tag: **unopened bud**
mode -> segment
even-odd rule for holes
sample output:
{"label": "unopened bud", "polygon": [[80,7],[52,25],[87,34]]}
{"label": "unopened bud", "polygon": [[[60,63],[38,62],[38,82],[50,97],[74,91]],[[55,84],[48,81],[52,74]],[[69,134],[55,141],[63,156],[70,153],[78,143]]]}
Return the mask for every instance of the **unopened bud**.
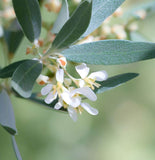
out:
{"label": "unopened bud", "polygon": [[101,30],[101,34],[106,36],[110,34],[111,32],[111,27],[107,25],[102,25]]}
{"label": "unopened bud", "polygon": [[126,39],[127,35],[124,29],[124,26],[122,25],[115,25],[112,27],[112,31],[115,35],[116,33],[117,38],[120,39]]}
{"label": "unopened bud", "polygon": [[44,43],[43,40],[38,40],[38,43],[40,47],[42,47]]}
{"label": "unopened bud", "polygon": [[53,12],[58,13],[61,7],[61,5],[60,1],[56,0],[51,0],[51,1],[45,4],[45,6],[49,12]]}
{"label": "unopened bud", "polygon": [[138,24],[137,23],[133,23],[129,25],[128,28],[130,31],[134,31],[138,30]]}
{"label": "unopened bud", "polygon": [[27,48],[26,50],[26,54],[30,54],[32,52],[31,48]]}
{"label": "unopened bud", "polygon": [[66,58],[65,57],[61,57],[57,59],[57,61],[60,65],[62,67],[66,67],[67,63]]}
{"label": "unopened bud", "polygon": [[136,15],[140,17],[141,19],[145,19],[147,14],[145,10],[140,10],[136,12]]}
{"label": "unopened bud", "polygon": [[49,77],[47,76],[43,76],[45,75],[40,74],[36,81],[38,84],[43,85],[47,83],[49,79]]}
{"label": "unopened bud", "polygon": [[15,18],[15,13],[12,7],[7,8],[5,11],[4,9],[3,16],[5,18],[11,18],[9,19],[14,18]]}

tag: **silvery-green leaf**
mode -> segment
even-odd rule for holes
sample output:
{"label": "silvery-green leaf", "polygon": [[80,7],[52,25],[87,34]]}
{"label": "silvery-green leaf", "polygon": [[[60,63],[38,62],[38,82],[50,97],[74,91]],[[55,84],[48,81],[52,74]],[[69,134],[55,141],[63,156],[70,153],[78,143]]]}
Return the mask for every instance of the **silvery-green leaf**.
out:
{"label": "silvery-green leaf", "polygon": [[92,9],[92,14],[91,18],[90,23],[86,31],[82,36],[83,37],[84,37],[90,34],[91,33],[101,25],[103,21],[113,13],[125,0],[93,0]]}
{"label": "silvery-green leaf", "polygon": [[137,77],[139,75],[136,73],[124,73],[126,74],[122,74],[112,77],[111,77],[106,80],[102,82],[97,82],[101,85],[100,87],[95,89],[95,93],[102,93],[108,90],[110,90],[119,86],[127,82],[128,81],[133,79]]}
{"label": "silvery-green leaf", "polygon": [[145,42],[136,42],[124,40],[102,40],[104,41],[100,41],[78,45],[71,46],[70,48],[65,50],[61,52],[67,59],[74,62],[78,62],[102,65],[100,64],[107,65],[125,64],[129,63],[136,62],[144,60],[151,59],[155,58],[155,43]]}
{"label": "silvery-green leaf", "polygon": [[88,26],[90,21],[92,7],[92,3],[89,2],[85,0],[86,1],[82,2],[70,18],[64,25],[60,31],[57,35],[54,41],[53,42],[52,47],[55,49],[60,49],[65,48],[67,47],[80,38],[83,33],[84,33]]}
{"label": "silvery-green leaf", "polygon": [[66,22],[69,18],[69,11],[68,4],[67,0],[63,0],[61,9],[57,18],[54,24],[52,29],[52,33],[53,33],[57,34],[61,29]]}
{"label": "silvery-green leaf", "polygon": [[0,91],[0,125],[11,134],[13,135],[17,133],[16,125],[15,124],[15,120],[13,108],[9,97],[6,91],[5,90],[1,90],[3,91]]}

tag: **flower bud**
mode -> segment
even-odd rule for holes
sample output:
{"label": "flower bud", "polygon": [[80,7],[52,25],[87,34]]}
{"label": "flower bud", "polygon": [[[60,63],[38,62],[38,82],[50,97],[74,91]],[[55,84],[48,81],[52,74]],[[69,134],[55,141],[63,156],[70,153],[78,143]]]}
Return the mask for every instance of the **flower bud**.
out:
{"label": "flower bud", "polygon": [[140,19],[145,19],[147,14],[145,10],[140,10],[136,12],[136,15],[140,17]]}
{"label": "flower bud", "polygon": [[43,85],[47,83],[49,79],[49,77],[47,76],[43,76],[45,75],[40,74],[36,81],[38,84]]}
{"label": "flower bud", "polygon": [[62,67],[66,67],[67,63],[66,58],[65,57],[61,57],[57,59],[57,61],[60,65]]}

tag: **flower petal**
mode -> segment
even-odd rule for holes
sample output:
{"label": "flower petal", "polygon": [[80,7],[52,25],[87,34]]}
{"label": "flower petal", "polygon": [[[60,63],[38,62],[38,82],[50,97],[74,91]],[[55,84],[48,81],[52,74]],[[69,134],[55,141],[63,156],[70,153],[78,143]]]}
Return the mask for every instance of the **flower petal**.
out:
{"label": "flower petal", "polygon": [[57,97],[57,91],[54,95],[54,92],[50,92],[46,98],[45,99],[45,103],[49,104],[53,102]]}
{"label": "flower petal", "polygon": [[98,114],[98,110],[92,107],[87,103],[81,103],[81,107],[85,109],[89,114],[93,115],[97,115]]}
{"label": "flower petal", "polygon": [[68,110],[69,115],[73,120],[75,123],[77,120],[77,113],[75,109],[72,107],[70,106],[67,108]]}
{"label": "flower petal", "polygon": [[63,83],[64,79],[64,70],[62,69],[58,69],[56,73],[56,79],[58,82]]}
{"label": "flower petal", "polygon": [[53,85],[51,84],[47,84],[46,86],[41,89],[41,94],[43,95],[47,95],[52,89]]}
{"label": "flower petal", "polygon": [[59,110],[62,106],[63,105],[59,102],[55,104],[57,105],[54,106],[54,109]]}
{"label": "flower petal", "polygon": [[71,92],[71,96],[74,96],[76,93],[81,94],[88,98],[88,99],[92,101],[96,101],[97,99],[97,97],[95,93],[88,87],[84,87],[76,89]]}
{"label": "flower petal", "polygon": [[94,72],[89,75],[88,78],[95,79],[97,80],[95,81],[102,81],[106,80],[108,76],[106,72],[107,71],[97,71],[99,72]]}
{"label": "flower petal", "polygon": [[69,105],[71,103],[71,99],[70,92],[69,91],[65,91],[61,94],[61,98]]}
{"label": "flower petal", "polygon": [[88,74],[90,69],[89,69],[85,63],[82,64],[75,67],[76,71],[78,72],[82,79],[86,78],[86,77]]}
{"label": "flower petal", "polygon": [[81,98],[79,96],[77,97],[72,97],[71,100],[70,105],[75,108],[79,106],[81,102]]}

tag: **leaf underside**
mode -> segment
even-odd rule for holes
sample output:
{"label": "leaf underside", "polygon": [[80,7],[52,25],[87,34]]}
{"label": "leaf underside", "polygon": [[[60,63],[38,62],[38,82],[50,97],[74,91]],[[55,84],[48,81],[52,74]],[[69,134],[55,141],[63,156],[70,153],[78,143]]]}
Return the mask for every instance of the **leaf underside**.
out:
{"label": "leaf underside", "polygon": [[6,91],[4,90],[2,90],[0,94],[0,125],[8,132],[12,135],[14,135],[18,132],[17,131],[15,123],[15,120],[13,108],[9,97]]}

